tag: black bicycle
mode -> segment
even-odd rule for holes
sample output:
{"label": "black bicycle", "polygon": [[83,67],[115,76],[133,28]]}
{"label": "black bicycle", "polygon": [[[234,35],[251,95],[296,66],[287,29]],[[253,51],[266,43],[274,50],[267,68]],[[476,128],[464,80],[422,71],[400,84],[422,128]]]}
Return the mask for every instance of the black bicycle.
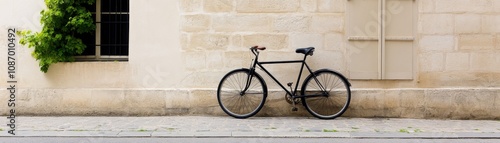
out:
{"label": "black bicycle", "polygon": [[[248,68],[237,69],[229,72],[222,78],[218,86],[217,93],[218,102],[224,112],[233,117],[238,118],[247,118],[253,116],[261,110],[267,97],[268,91],[266,83],[260,75],[255,70],[257,66],[272,78],[286,93],[285,98],[287,102],[293,105],[292,111],[297,111],[296,105],[301,101],[309,113],[318,118],[323,119],[333,119],[342,115],[349,106],[351,94],[350,89],[350,84],[347,78],[338,72],[327,69],[321,69],[313,72],[306,62],[307,55],[313,56],[315,47],[301,48],[296,49],[296,53],[300,53],[304,54],[303,60],[277,61],[258,62],[259,50],[262,51],[267,48],[255,46],[250,48],[251,52],[255,55],[249,70]],[[297,83],[294,90],[292,88],[293,83],[287,83],[289,90],[272,75],[263,65],[268,64],[284,64],[288,63],[301,63],[302,65],[296,82],[299,83],[304,66],[310,74],[304,80],[299,94]]]}

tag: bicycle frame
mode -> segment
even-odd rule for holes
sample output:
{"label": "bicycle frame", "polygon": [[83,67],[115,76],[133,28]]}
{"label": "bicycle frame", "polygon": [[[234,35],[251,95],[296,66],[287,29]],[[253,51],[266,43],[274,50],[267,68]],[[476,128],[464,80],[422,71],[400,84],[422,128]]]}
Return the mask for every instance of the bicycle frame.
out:
{"label": "bicycle frame", "polygon": [[[325,89],[316,78],[316,75],[314,75],[314,78],[317,83],[320,87],[323,92],[322,93],[324,94],[316,95],[296,95],[298,86],[301,78],[304,67],[306,67],[306,68],[310,74],[314,74],[314,73],[311,69],[306,62],[307,54],[304,56],[303,60],[296,60],[276,61],[269,61],[259,62],[258,60],[259,52],[255,49],[251,49],[252,53],[256,56],[250,68],[250,73],[247,79],[246,87],[245,88],[241,93],[242,96],[248,89],[251,84],[251,81],[253,77],[253,73],[255,72],[255,67],[257,66],[261,69],[275,81],[281,88],[295,99],[296,98],[306,97],[311,97],[324,96],[329,94],[325,91]],[[290,63],[301,63],[301,66],[295,87],[292,92],[289,90],[267,70],[263,65],[270,64],[288,64]]]}

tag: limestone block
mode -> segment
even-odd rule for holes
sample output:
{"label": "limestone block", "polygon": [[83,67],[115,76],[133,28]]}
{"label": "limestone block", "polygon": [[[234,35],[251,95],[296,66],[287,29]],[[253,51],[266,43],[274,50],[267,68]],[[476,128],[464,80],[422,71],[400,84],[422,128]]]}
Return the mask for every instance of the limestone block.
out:
{"label": "limestone block", "polygon": [[212,34],[203,33],[199,34],[192,34],[190,38],[189,46],[189,50],[223,50],[227,48],[229,44],[229,37],[228,35],[218,34]]}
{"label": "limestone block", "polygon": [[279,32],[307,32],[310,24],[311,18],[310,16],[302,15],[285,15],[281,16],[278,16],[273,22],[273,30]]}
{"label": "limestone block", "polygon": [[458,47],[461,50],[475,50],[473,51],[480,50],[486,50],[493,49],[495,45],[494,44],[494,35],[488,34],[465,34],[459,36]]}
{"label": "limestone block", "polygon": [[124,94],[125,96],[125,103],[128,108],[133,108],[131,109],[138,108],[146,108],[144,109],[151,108],[164,108],[165,106],[165,91],[163,90],[126,90]]}
{"label": "limestone block", "polygon": [[474,90],[476,91],[468,90],[457,90],[457,95],[455,95],[455,101],[454,101],[458,106],[453,113],[454,113],[454,117],[459,118],[468,119],[472,118],[477,119],[484,119],[489,117],[492,113],[490,112],[493,107],[494,101],[490,99],[494,99],[495,95],[494,91],[484,90]]}
{"label": "limestone block", "polygon": [[31,96],[31,99],[27,104],[21,101],[19,104],[20,105],[36,108],[43,108],[48,106],[46,105],[54,105],[48,108],[51,108],[49,109],[57,108],[61,108],[60,102],[61,103],[64,96],[63,92],[56,90],[52,89],[40,90],[33,89],[35,90],[31,90],[28,92],[37,92],[35,93],[28,93],[29,95],[27,96]]}
{"label": "limestone block", "polygon": [[193,90],[192,92],[191,90],[192,103],[192,107],[202,108],[215,107],[220,107],[217,100],[217,91],[215,90]]}
{"label": "limestone block", "polygon": [[91,90],[73,90],[67,89],[69,90],[64,90],[60,91],[65,93],[63,95],[62,98],[61,107],[66,108],[90,108],[91,106]]}
{"label": "limestone block", "polygon": [[294,49],[297,48],[314,47],[318,49],[323,49],[323,43],[324,39],[322,34],[304,34],[300,33],[302,34],[291,34],[290,37],[290,48]]}
{"label": "limestone block", "polygon": [[[399,90],[386,90],[384,95],[383,97],[383,101],[384,109],[393,110],[399,109],[402,106],[401,101],[405,95],[401,94],[403,93]],[[406,95],[406,96],[410,96],[408,95]]]}
{"label": "limestone block", "polygon": [[457,94],[457,91],[449,90],[426,90],[425,92],[425,96],[424,98],[425,102],[424,106],[431,109],[452,109],[456,108],[456,103],[454,103],[452,102],[454,98]]}
{"label": "limestone block", "polygon": [[430,13],[434,12],[435,2],[434,0],[420,0],[418,4],[420,14],[421,13]]}
{"label": "limestone block", "polygon": [[237,12],[244,13],[271,13],[290,12],[294,12],[298,10],[300,6],[300,0],[285,0],[287,1],[279,0],[237,0],[236,7]]}
{"label": "limestone block", "polygon": [[206,62],[207,56],[206,58],[205,52],[201,51],[195,51],[193,52],[184,52],[183,54],[184,60],[183,62],[185,66],[188,70],[196,70],[205,69],[207,64]]}
{"label": "limestone block", "polygon": [[[28,101],[32,100],[33,94],[37,93],[32,90],[28,89],[16,89],[16,96],[15,96],[17,101]],[[5,93],[6,91],[7,93],[6,87],[5,89],[2,90],[6,90]],[[11,97],[7,97],[5,98],[9,98]],[[17,84],[16,87],[18,86]]]}
{"label": "limestone block", "polygon": [[218,32],[267,32],[271,30],[271,26],[272,19],[270,16],[266,15],[247,15],[239,14],[237,15],[217,15],[213,16],[213,22],[212,26],[213,30],[217,31]]}
{"label": "limestone block", "polygon": [[324,51],[320,49],[318,49],[314,54],[314,56],[310,57],[308,57],[308,63],[310,67],[314,69],[312,70],[326,68],[336,70],[342,73],[346,73],[346,69],[347,69],[346,65],[347,61],[346,61],[344,56],[341,52],[335,51]]}
{"label": "limestone block", "polygon": [[166,104],[165,105],[166,108],[169,109],[175,109],[190,108],[191,106],[191,99],[192,99],[189,93],[189,91],[185,90],[168,90],[170,91],[166,92],[164,100]]}
{"label": "limestone block", "polygon": [[416,118],[420,119],[425,118],[425,110],[427,110],[423,107],[416,108],[410,107],[412,108],[403,108],[401,111],[400,119],[401,118]]}
{"label": "limestone block", "polygon": [[481,15],[473,14],[461,14],[455,16],[455,32],[458,33],[480,33],[481,31]]}
{"label": "limestone block", "polygon": [[233,9],[234,5],[233,0],[209,0],[204,2],[204,11],[207,12],[231,12]]}
{"label": "limestone block", "polygon": [[463,86],[461,87],[467,86],[474,85],[475,80],[474,82],[475,76],[467,72],[466,73],[458,71],[453,71],[455,72],[438,72],[420,73],[419,76],[419,82],[421,87],[427,87],[431,88],[442,87],[452,87]]}
{"label": "limestone block", "polygon": [[345,12],[346,2],[348,1],[344,0],[318,0],[318,11],[321,12],[341,13]]}
{"label": "limestone block", "polygon": [[486,89],[483,89],[479,90],[474,90],[474,92],[473,96],[467,96],[466,98],[469,103],[470,104],[474,104],[470,106],[467,107],[474,109],[473,112],[479,110],[489,110],[489,112],[487,113],[492,114],[495,110],[495,97],[498,97],[499,94],[498,89],[492,89],[490,90]]}
{"label": "limestone block", "polygon": [[231,69],[244,67],[247,68],[250,66],[253,56],[250,52],[251,51],[229,51],[224,54],[224,61],[225,67],[229,68]]}
{"label": "limestone block", "polygon": [[346,51],[345,44],[346,42],[344,38],[344,35],[339,33],[329,33],[325,35],[325,41],[324,39],[325,45],[326,46],[322,49],[327,50],[340,51],[344,52]]}
{"label": "limestone block", "polygon": [[180,37],[179,40],[180,38],[180,43],[182,50],[188,51],[186,50],[191,50],[189,47],[189,41],[190,43],[189,39],[190,35],[186,33],[181,33],[179,37]]}
{"label": "limestone block", "polygon": [[471,70],[478,71],[484,71],[497,72],[500,65],[500,58],[498,58],[498,54],[494,53],[472,53],[471,56]]}
{"label": "limestone block", "polygon": [[311,22],[310,31],[316,33],[320,33],[339,32],[344,32],[344,15],[340,14],[319,14],[313,16]]}
{"label": "limestone block", "polygon": [[246,47],[242,45],[242,35],[237,34],[235,35],[231,35],[230,38],[230,44],[227,50],[232,51],[248,51],[248,48],[250,48],[250,47]]}
{"label": "limestone block", "polygon": [[122,90],[94,90],[92,91],[91,92],[91,107],[95,108],[108,109],[120,109],[126,107],[125,104],[125,98],[124,91]]}
{"label": "limestone block", "polygon": [[454,21],[453,23],[454,18],[452,14],[421,14],[419,18],[420,18],[419,23],[420,21],[419,27],[420,25],[419,29],[422,34],[452,34],[454,31]]}
{"label": "limestone block", "polygon": [[425,94],[424,90],[402,90],[398,92],[400,96],[399,95],[400,99],[401,103],[400,102],[401,107],[408,108],[423,108],[425,103]]}
{"label": "limestone block", "polygon": [[[457,5],[453,3],[462,2],[468,1],[466,0],[435,0],[427,0],[427,1],[434,2],[435,4],[435,11],[438,12],[455,12],[456,6]],[[422,0],[425,1],[426,1],[426,0]]]}
{"label": "limestone block", "polygon": [[287,48],[288,46],[289,39],[287,35],[283,34],[255,34],[253,35],[244,35],[243,38],[243,46],[253,46],[255,45],[264,46],[268,48],[267,50],[278,50]]}
{"label": "limestone block", "polygon": [[481,22],[482,24],[482,33],[500,33],[500,16],[498,15],[483,15],[482,18]]}
{"label": "limestone block", "polygon": [[[494,105],[494,109],[495,107],[494,111],[500,111],[500,92],[497,91],[494,97],[495,97],[494,102],[495,100]],[[498,115],[498,112],[497,113]]]}
{"label": "limestone block", "polygon": [[419,61],[420,67],[420,71],[426,72],[439,71],[443,71],[444,69],[444,62],[445,64],[444,54],[442,53],[424,53],[420,54],[420,63]]}
{"label": "limestone block", "polygon": [[207,67],[209,67],[211,69],[220,69],[224,67],[224,52],[222,51],[208,51],[206,57],[206,61]]}
{"label": "limestone block", "polygon": [[[5,105],[0,107],[0,111],[5,111],[10,110],[10,106],[9,108],[7,104],[8,103],[8,100],[12,99],[10,98],[10,94],[6,94],[10,91],[6,91],[5,89],[1,89],[3,90],[0,90],[0,92],[5,93],[4,96],[0,96],[0,100],[2,101],[6,101],[7,103],[5,103]],[[16,102],[19,102],[18,96],[16,94]],[[0,115],[7,115],[4,113],[8,113],[6,112],[2,113],[0,113]],[[16,92],[18,92],[17,90]]]}
{"label": "limestone block", "polygon": [[[161,116],[165,115],[172,114],[172,112],[165,112],[169,110],[170,109],[165,109],[165,107],[160,108],[152,107],[137,107],[133,108],[128,108],[128,110],[124,114],[127,116]],[[182,115],[187,113],[188,112],[181,113],[183,112],[177,112],[177,115]],[[104,116],[106,116],[105,114]]]}
{"label": "limestone block", "polygon": [[300,3],[300,5],[303,11],[308,12],[313,12],[317,11],[317,0],[301,0]]}
{"label": "limestone block", "polygon": [[436,51],[441,52],[448,52],[453,50],[455,45],[455,39],[453,35],[423,35],[419,41],[419,46],[422,52],[434,52]]}
{"label": "limestone block", "polygon": [[180,10],[183,12],[201,12],[203,8],[203,0],[180,0],[179,2]]}
{"label": "limestone block", "polygon": [[447,53],[446,56],[446,70],[449,71],[459,70],[460,71],[465,71],[469,69],[469,54],[467,53]]}
{"label": "limestone block", "polygon": [[496,0],[493,0],[492,2],[493,8],[495,11],[496,12],[500,12],[500,1]]}
{"label": "limestone block", "polygon": [[482,13],[493,12],[494,10],[493,3],[489,0],[435,0],[435,10],[436,12],[455,13],[465,13],[463,12],[472,13]]}
{"label": "limestone block", "polygon": [[384,104],[384,102],[382,99],[384,95],[383,91],[377,90],[353,90],[352,93],[350,107],[357,109],[365,110],[374,109],[379,109],[383,108]]}
{"label": "limestone block", "polygon": [[500,50],[500,34],[498,34],[496,35],[495,46],[496,44],[495,48],[496,50]]}
{"label": "limestone block", "polygon": [[181,18],[181,22],[182,30],[186,32],[194,32],[205,31],[209,29],[210,27],[210,23],[211,19],[209,15],[197,14],[199,15],[183,15]]}

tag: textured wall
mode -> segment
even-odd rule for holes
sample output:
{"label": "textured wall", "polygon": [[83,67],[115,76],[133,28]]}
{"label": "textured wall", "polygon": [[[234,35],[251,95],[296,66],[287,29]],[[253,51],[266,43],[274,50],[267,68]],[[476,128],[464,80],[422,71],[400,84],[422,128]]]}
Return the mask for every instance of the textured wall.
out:
{"label": "textured wall", "polygon": [[[37,63],[30,55],[30,49],[18,47],[18,88],[19,114],[24,115],[182,115],[186,114],[225,115],[218,106],[214,90],[222,76],[234,68],[248,67],[253,57],[247,48],[254,45],[267,46],[267,50],[261,53],[261,60],[278,60],[301,59],[303,55],[294,53],[295,48],[313,46],[317,48],[317,53],[307,59],[314,69],[326,67],[337,70],[348,76],[349,59],[346,36],[346,22],[348,18],[346,6],[347,0],[180,0],[176,1],[150,0],[146,2],[131,0],[130,58],[128,62],[88,62],[62,63],[52,66],[46,74],[39,72]],[[352,117],[399,117],[422,118],[485,119],[498,119],[500,107],[500,55],[500,0],[417,0],[416,37],[414,47],[415,74],[413,80],[370,81],[366,80],[351,81],[353,85],[352,103],[345,115]],[[42,2],[31,3],[26,0],[8,2],[0,7],[0,15],[12,20],[0,20],[0,28],[5,29],[12,26],[21,29],[41,29],[38,23],[39,11],[44,7]],[[304,109],[294,113],[283,99],[283,93],[273,91],[278,88],[271,80],[267,79],[268,86],[273,90],[260,116],[299,116],[308,115]],[[299,65],[293,64],[284,66],[268,66],[281,82],[294,81]],[[0,42],[4,48],[6,44],[6,32],[0,32]],[[7,93],[5,82],[1,82],[2,88],[0,92]],[[5,59],[6,49],[0,52],[0,59]],[[4,101],[8,100],[8,96],[0,96],[0,100]],[[8,106],[1,105],[0,108],[3,112]],[[8,77],[0,76],[1,81],[5,81]],[[6,65],[6,60],[0,60],[0,64]],[[6,75],[6,70],[0,70],[0,74]]]}

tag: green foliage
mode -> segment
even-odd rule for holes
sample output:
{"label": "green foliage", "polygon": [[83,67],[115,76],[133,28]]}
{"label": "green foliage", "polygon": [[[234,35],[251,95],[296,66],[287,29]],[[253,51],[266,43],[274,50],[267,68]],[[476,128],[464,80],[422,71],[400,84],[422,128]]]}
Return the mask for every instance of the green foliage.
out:
{"label": "green foliage", "polygon": [[332,129],[333,130],[323,129],[323,132],[338,132],[338,130]]}
{"label": "green foliage", "polygon": [[74,61],[74,56],[82,53],[86,47],[82,41],[78,36],[87,33],[94,32],[95,26],[91,12],[84,8],[95,3],[95,0],[45,0],[45,2],[47,9],[41,11],[41,23],[43,27],[40,32],[24,31],[17,33],[22,36],[20,43],[34,49],[32,56],[39,61],[40,70],[46,73],[50,65],[59,62],[70,62]]}
{"label": "green foliage", "polygon": [[399,132],[404,133],[411,133],[406,129],[400,129]]}

